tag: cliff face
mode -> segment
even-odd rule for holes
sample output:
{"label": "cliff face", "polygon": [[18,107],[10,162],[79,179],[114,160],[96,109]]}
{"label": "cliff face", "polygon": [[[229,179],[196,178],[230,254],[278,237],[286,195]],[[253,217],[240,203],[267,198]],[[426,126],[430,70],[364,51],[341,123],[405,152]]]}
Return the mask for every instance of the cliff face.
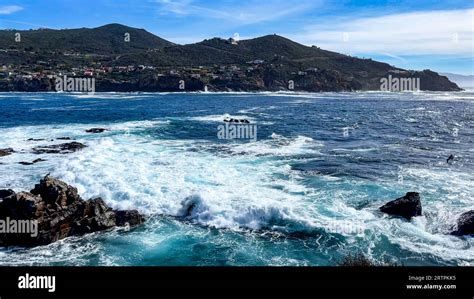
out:
{"label": "cliff face", "polygon": [[[272,35],[237,42],[216,38],[189,45],[176,45],[141,29],[136,29],[116,24],[112,24],[93,29],[53,30],[40,30],[20,31],[25,42],[17,43],[13,38],[15,31],[0,30],[0,61],[10,69],[0,72],[0,91],[55,91],[53,79],[45,79],[45,73],[52,77],[59,74],[81,77],[87,71],[92,70],[96,79],[96,91],[191,91],[202,90],[208,85],[208,90],[263,91],[289,90],[302,91],[336,91],[381,90],[381,79],[390,77],[419,80],[421,90],[445,91],[457,91],[461,89],[447,78],[429,70],[419,72],[400,69],[388,64],[367,59],[362,59],[324,50],[317,47],[307,47],[280,36]],[[131,40],[127,42],[122,41],[125,33],[131,34]],[[186,88],[180,88],[182,79]],[[113,71],[104,72],[105,68]]]}
{"label": "cliff face", "polygon": [[440,91],[458,91],[463,90],[455,83],[450,81],[446,76],[442,76],[435,72],[428,70],[426,70],[420,73],[421,90]]}
{"label": "cliff face", "polygon": [[0,91],[5,92],[44,92],[55,91],[54,87],[54,81],[47,78],[35,79],[28,80],[20,78],[16,78],[11,80],[0,80]]}
{"label": "cliff face", "polygon": [[[261,73],[254,74],[241,78],[210,79],[207,83],[202,80],[189,77],[147,75],[149,76],[130,76],[126,79],[118,80],[107,78],[97,78],[95,92],[183,92],[204,91],[206,87],[208,91],[295,91],[319,92],[330,91],[336,92],[349,91],[374,91],[381,90],[381,84],[380,79],[389,77],[398,78],[419,78],[419,90],[442,91],[457,91],[461,89],[445,77],[430,71],[416,72],[411,73],[411,77],[394,76],[388,72],[385,76],[374,78],[356,78],[345,76],[336,71],[322,71],[318,73],[302,75],[281,74],[271,70],[267,70]],[[56,92],[54,79],[41,78],[43,79],[26,79],[0,80],[0,91],[7,92]]]}

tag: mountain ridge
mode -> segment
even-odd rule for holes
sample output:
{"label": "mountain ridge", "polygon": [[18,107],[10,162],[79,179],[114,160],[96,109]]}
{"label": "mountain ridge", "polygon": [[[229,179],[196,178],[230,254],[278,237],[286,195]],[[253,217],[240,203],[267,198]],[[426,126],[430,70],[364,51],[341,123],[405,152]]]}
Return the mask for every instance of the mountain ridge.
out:
{"label": "mountain ridge", "polygon": [[[139,29],[117,24],[109,24],[94,28],[58,29],[49,29],[45,28],[36,30],[0,30],[0,48],[19,49],[30,48],[34,50],[52,51],[56,50],[71,51],[83,51],[88,53],[93,51],[97,54],[112,54],[132,52],[152,48],[158,48],[175,45],[171,42],[163,39],[143,29]],[[125,42],[125,35],[127,32],[135,41]],[[20,33],[20,41],[15,41],[16,33]]]}
{"label": "mountain ridge", "polygon": [[[0,60],[2,64],[17,70],[33,73],[49,73],[55,74],[55,70],[76,74],[72,69],[79,70],[143,65],[150,69],[160,69],[165,76],[167,71],[179,74],[176,68],[183,70],[184,78],[192,77],[217,90],[280,90],[291,89],[289,82],[294,82],[295,90],[316,91],[332,91],[375,90],[380,89],[380,79],[390,75],[403,78],[420,77],[422,90],[461,90],[456,84],[451,82],[445,77],[429,70],[421,71],[406,70],[370,59],[363,59],[300,44],[280,35],[272,34],[244,40],[213,38],[190,44],[180,45],[172,43],[145,30],[114,23],[94,28],[21,30],[0,30]],[[142,73],[123,75],[119,76],[119,80],[132,82],[131,88],[144,87],[143,82],[157,81],[153,72],[148,72],[146,76]],[[193,73],[195,68],[204,68],[206,72]],[[16,33],[20,33],[21,41],[15,41]],[[104,79],[117,80],[114,75]],[[232,68],[231,72],[224,68]],[[44,62],[38,66],[38,61]],[[110,85],[105,90],[114,87]]]}

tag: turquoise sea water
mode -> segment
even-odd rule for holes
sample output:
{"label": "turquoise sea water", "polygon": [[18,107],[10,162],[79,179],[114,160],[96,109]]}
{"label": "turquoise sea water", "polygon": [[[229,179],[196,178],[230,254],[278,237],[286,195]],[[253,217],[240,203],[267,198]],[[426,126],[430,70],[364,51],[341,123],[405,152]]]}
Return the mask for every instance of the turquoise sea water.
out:
{"label": "turquoise sea water", "polygon": [[[378,261],[410,265],[474,265],[473,239],[448,235],[460,213],[474,209],[474,93],[420,93],[388,93],[252,94],[244,93],[206,94],[100,93],[93,95],[32,93],[0,94],[0,148],[13,147],[18,153],[0,158],[0,189],[30,190],[47,172],[77,187],[83,198],[101,197],[114,208],[138,209],[151,217],[144,226],[130,231],[117,230],[68,239],[46,246],[30,249],[0,248],[0,265],[336,265],[345,254],[361,252]],[[379,213],[377,208],[388,201],[402,196],[409,191],[421,192],[424,216],[408,221]],[[247,119],[258,126],[257,141],[217,139],[218,127],[226,117]],[[30,152],[34,146],[60,143],[58,137],[70,137],[89,146],[84,150],[68,155],[36,155]],[[89,134],[84,131],[93,127],[103,127],[111,130],[101,134]],[[19,165],[19,161],[31,161],[38,158],[48,160],[34,165]],[[457,157],[450,166],[445,160],[451,153]],[[189,217],[182,217],[191,204],[195,207]]]}

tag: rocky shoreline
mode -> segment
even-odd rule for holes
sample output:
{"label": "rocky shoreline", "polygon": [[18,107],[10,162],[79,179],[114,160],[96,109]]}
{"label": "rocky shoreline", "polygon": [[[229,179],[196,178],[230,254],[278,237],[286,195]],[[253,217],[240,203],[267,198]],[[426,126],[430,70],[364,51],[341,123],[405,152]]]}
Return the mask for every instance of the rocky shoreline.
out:
{"label": "rocky shoreline", "polygon": [[[115,227],[123,227],[128,228],[137,226],[145,222],[145,217],[135,210],[115,210],[106,205],[102,198],[94,198],[86,201],[80,197],[76,188],[48,175],[46,175],[30,192],[16,192],[12,190],[0,190],[0,222],[4,223],[31,221],[35,223],[36,231],[27,233],[22,232],[10,233],[5,233],[5,227],[0,227],[0,246],[14,246],[31,247],[49,244],[71,236],[80,236],[90,233],[109,230]],[[405,196],[391,201],[379,208],[380,212],[396,217],[401,217],[409,221],[414,217],[421,216],[422,212],[421,202],[419,193],[409,191]],[[451,235],[458,236],[468,236],[474,234],[474,211],[469,211],[462,214],[452,229]]]}
{"label": "rocky shoreline", "polygon": [[[85,200],[80,197],[76,188],[69,185],[62,181],[47,175],[29,192],[15,192],[11,190],[0,190],[0,219],[4,223],[15,224],[15,231],[6,232],[5,226],[0,233],[0,246],[15,246],[30,247],[44,245],[72,236],[79,236],[95,232],[108,230],[117,227],[133,227],[142,224],[145,220],[144,216],[135,210],[118,211],[111,208],[100,198]],[[25,229],[26,223],[32,223],[33,230],[27,233],[19,231],[21,223]]]}
{"label": "rocky shoreline", "polygon": [[[137,210],[118,211],[108,207],[101,198],[94,198],[86,201],[80,197],[76,188],[48,175],[47,175],[29,192],[15,192],[11,190],[0,190],[0,246],[23,246],[28,247],[45,245],[72,236],[79,236],[89,233],[111,229],[118,226],[136,226],[142,224],[145,219]],[[409,221],[414,217],[422,216],[423,212],[420,194],[416,192],[409,192],[404,196],[391,201],[378,208],[379,212],[395,217],[399,217]],[[87,145],[74,141],[64,143],[32,147],[32,154],[67,154],[84,149]],[[460,215],[457,221],[452,227],[450,234],[454,236],[465,236],[474,235],[474,211],[470,210]],[[8,221],[34,221],[37,226],[37,233],[33,235],[2,232],[2,222]],[[110,129],[104,128],[93,128],[85,130],[86,133],[95,134],[104,133]],[[16,149],[8,148],[0,149],[0,157],[17,153]],[[32,165],[46,160],[39,158],[29,162],[22,161],[17,163],[24,165]],[[183,211],[182,218],[186,218],[196,205],[192,204]],[[71,138],[65,137],[56,140],[71,140]],[[38,139],[35,141],[43,141],[47,139]]]}
{"label": "rocky shoreline", "polygon": [[[222,92],[271,92],[284,91],[307,92],[340,92],[363,91],[380,91],[380,84],[379,80],[391,73],[385,73],[379,77],[368,80],[364,77],[358,78],[343,74],[336,71],[321,71],[317,73],[309,73],[304,76],[277,73],[274,69],[262,73],[252,74],[242,78],[235,78],[203,80],[187,76],[182,77],[170,75],[160,76],[153,74],[147,74],[141,75],[131,74],[127,77],[119,80],[104,77],[96,78],[94,91],[99,92],[195,92],[199,91]],[[55,79],[45,78],[16,78],[0,80],[0,92],[56,92]],[[439,76],[437,73],[426,70],[409,73],[410,76],[420,78],[421,85],[419,90],[426,91],[459,91],[463,90],[443,76]],[[399,77],[405,78],[409,75]]]}

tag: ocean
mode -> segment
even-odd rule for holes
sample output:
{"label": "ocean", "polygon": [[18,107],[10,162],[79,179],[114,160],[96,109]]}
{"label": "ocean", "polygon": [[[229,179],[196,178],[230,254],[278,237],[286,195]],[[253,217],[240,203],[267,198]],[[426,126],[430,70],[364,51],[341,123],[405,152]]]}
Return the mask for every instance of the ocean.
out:
{"label": "ocean", "polygon": [[[29,190],[48,173],[76,187],[83,198],[101,197],[111,206],[118,209],[137,209],[150,217],[145,225],[128,231],[121,229],[68,238],[46,246],[31,248],[0,248],[0,265],[141,266],[335,266],[348,254],[362,253],[380,263],[403,265],[474,265],[474,240],[449,235],[459,215],[474,208],[474,92],[408,92],[402,93],[358,92],[351,93],[97,93],[92,95],[67,93],[0,93],[0,148],[13,148],[17,153],[0,158],[0,189]],[[382,214],[377,209],[389,201],[405,195],[409,191],[420,192],[424,215],[407,220]],[[218,128],[226,118],[246,119],[257,128],[256,140],[218,138]],[[32,147],[61,143],[56,138],[68,137],[88,147],[71,154],[32,154]],[[84,131],[96,127],[108,128],[103,134],[89,134]],[[32,165],[20,165],[20,161],[32,161],[39,158],[46,160]],[[454,163],[448,164],[447,157],[455,155]],[[191,215],[183,217],[192,205]]]}

